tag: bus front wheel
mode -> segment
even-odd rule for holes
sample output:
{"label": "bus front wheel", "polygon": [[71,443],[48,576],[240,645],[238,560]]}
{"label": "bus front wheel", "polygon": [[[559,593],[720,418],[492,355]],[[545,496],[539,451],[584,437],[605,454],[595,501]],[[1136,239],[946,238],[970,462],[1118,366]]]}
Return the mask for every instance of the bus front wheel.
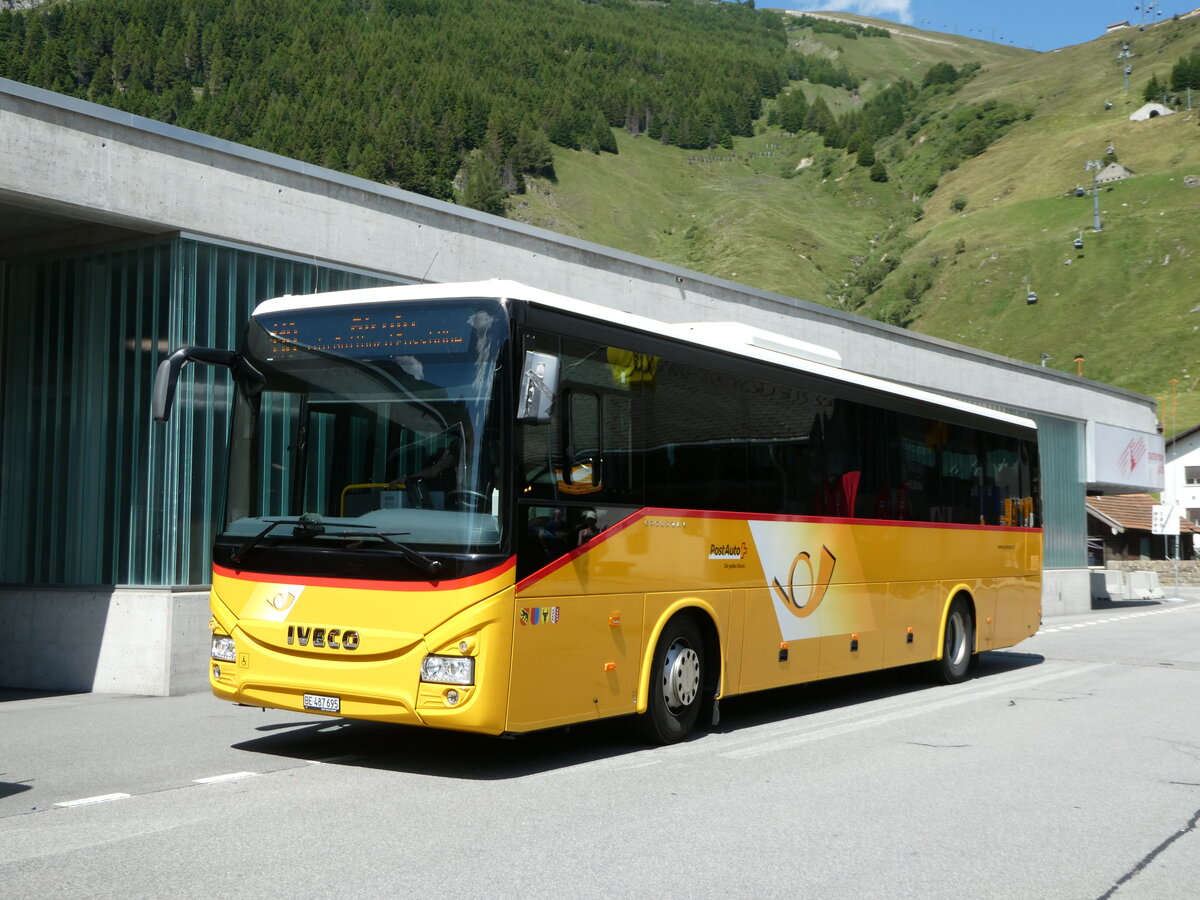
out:
{"label": "bus front wheel", "polygon": [[704,676],[703,640],[699,629],[690,615],[673,618],[664,629],[657,644],[651,668],[647,712],[640,717],[645,738],[655,743],[666,744],[678,742],[688,735],[696,723],[701,703],[701,688]]}
{"label": "bus front wheel", "polygon": [[941,658],[933,663],[936,679],[945,684],[954,684],[966,680],[973,670],[978,658],[974,651],[974,622],[969,603],[961,596],[953,600],[947,616],[943,641],[943,652]]}

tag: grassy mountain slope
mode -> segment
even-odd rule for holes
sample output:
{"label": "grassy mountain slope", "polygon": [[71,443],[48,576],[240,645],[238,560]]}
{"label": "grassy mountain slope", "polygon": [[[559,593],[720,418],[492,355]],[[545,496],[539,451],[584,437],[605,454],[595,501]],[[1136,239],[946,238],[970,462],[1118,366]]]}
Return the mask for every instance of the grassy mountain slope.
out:
{"label": "grassy mountain slope", "polygon": [[[1005,62],[1019,62],[1032,56],[1031,51],[965,37],[929,33],[912,27],[847,13],[816,14],[822,18],[875,27],[885,26],[891,34],[891,40],[851,39],[834,34],[814,32],[807,28],[792,31],[792,45],[802,52],[823,52],[837,59],[864,80],[863,91],[868,92],[875,86],[885,85],[901,76],[919,82],[928,68],[937,62],[948,62],[956,66],[976,61],[989,68]],[[794,14],[793,19],[798,21],[800,16],[813,14]]]}
{"label": "grassy mountain slope", "polygon": [[617,132],[619,154],[599,156],[583,151],[555,151],[556,183],[530,179],[530,191],[511,208],[513,217],[558,231],[719,276],[799,297],[823,298],[829,273],[845,268],[847,254],[869,252],[870,235],[885,230],[905,204],[889,186],[872,184],[862,173],[850,173],[841,183],[827,182],[810,165],[793,178],[780,177],[819,151],[820,140],[812,135],[795,138],[767,135],[736,141],[735,158],[727,151],[685,151]]}
{"label": "grassy mountain slope", "polygon": [[[734,151],[684,151],[618,132],[617,156],[555,150],[556,181],[531,179],[529,194],[513,199],[510,215],[529,223],[800,298],[826,303],[831,283],[840,281],[889,229],[912,221],[912,200],[900,185],[875,183],[841,151],[829,151],[814,133],[787,134],[761,124],[755,137],[735,139]],[[850,69],[862,81],[857,93],[824,85],[798,84],[810,101],[823,97],[835,111],[848,111],[879,89],[904,77],[918,82],[933,62],[1004,61],[1031,57],[1028,52],[976,41],[902,33],[889,38],[856,38],[792,28],[789,43],[800,52],[825,55]]]}
{"label": "grassy mountain slope", "polygon": [[[1153,72],[1163,81],[1178,58],[1200,46],[1200,19],[1161,24],[1144,32],[1128,31],[1042,56],[1014,70],[1000,64],[988,69],[960,92],[965,103],[998,97],[1029,104],[1035,113],[985,152],[947,175],[911,233],[918,239],[873,302],[881,305],[924,269],[934,284],[913,311],[913,329],[1030,361],[1049,355],[1050,366],[1076,372],[1075,356],[1082,355],[1084,376],[1166,399],[1161,415],[1168,432],[1200,421],[1200,299],[1195,288],[1200,282],[1200,188],[1185,187],[1184,176],[1200,175],[1200,135],[1195,112],[1131,123],[1127,115],[1142,105],[1142,88]],[[1086,162],[1102,158],[1109,147],[1136,176],[1100,189],[1102,231],[1093,233],[1093,197],[1074,197],[1075,185],[1092,186]],[[1134,71],[1129,92],[1123,91],[1122,63],[1115,58],[1124,41],[1130,41]],[[1026,304],[1026,282],[1038,293],[1036,305]],[[951,209],[955,197],[968,199],[961,213]],[[1076,251],[1071,241],[1082,233],[1084,248]]]}
{"label": "grassy mountain slope", "polygon": [[[915,133],[892,143],[892,157],[917,153],[953,111],[967,104],[1008,103],[1028,114],[987,150],[944,175],[936,192],[922,198],[917,184],[876,184],[842,152],[827,150],[812,134],[786,135],[760,125],[757,137],[736,140],[733,154],[681,151],[620,134],[617,157],[556,151],[557,183],[540,182],[512,208],[514,218],[804,299],[837,305],[838,286],[866,261],[901,254],[902,262],[859,312],[891,319],[898,307],[912,329],[1036,363],[1046,353],[1049,366],[1073,373],[1082,354],[1084,376],[1166,399],[1162,413],[1168,432],[1200,421],[1200,254],[1200,188],[1184,188],[1184,176],[1200,174],[1200,139],[1196,117],[1188,112],[1140,123],[1128,121],[1152,72],[1164,81],[1178,58],[1200,48],[1200,19],[1163,23],[1143,32],[1129,30],[1051,53],[1042,54],[840,14],[838,18],[892,28],[890,40],[847,37],[792,28],[791,45],[807,53],[824,52],[862,79],[857,95],[839,88],[799,84],[811,101],[819,96],[844,111],[901,77],[917,83],[933,62],[981,62],[983,68]],[[1136,176],[1100,191],[1103,230],[1092,234],[1092,198],[1074,196],[1074,186],[1092,184],[1084,163],[1104,156],[1109,145]],[[1116,52],[1129,40],[1134,71],[1126,93]],[[930,284],[915,303],[905,298],[915,281]],[[1027,285],[1037,292],[1038,304],[1026,304]],[[961,212],[951,209],[956,198],[967,200]],[[1082,230],[1084,249],[1072,247]]]}

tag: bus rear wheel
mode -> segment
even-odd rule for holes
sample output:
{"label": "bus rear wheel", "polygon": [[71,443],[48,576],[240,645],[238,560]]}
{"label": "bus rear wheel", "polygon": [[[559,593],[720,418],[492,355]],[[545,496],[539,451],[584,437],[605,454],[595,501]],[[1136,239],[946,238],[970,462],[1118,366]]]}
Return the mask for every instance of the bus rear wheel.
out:
{"label": "bus rear wheel", "polygon": [[680,741],[690,733],[696,723],[701,704],[701,690],[705,673],[702,636],[692,617],[684,615],[672,619],[664,629],[657,644],[651,668],[647,712],[640,718],[644,737],[655,743],[668,744]]}
{"label": "bus rear wheel", "polygon": [[947,617],[943,641],[943,652],[941,658],[933,663],[935,677],[943,684],[954,684],[966,680],[974,670],[978,658],[974,651],[974,623],[969,604],[964,598],[958,597],[952,603]]}

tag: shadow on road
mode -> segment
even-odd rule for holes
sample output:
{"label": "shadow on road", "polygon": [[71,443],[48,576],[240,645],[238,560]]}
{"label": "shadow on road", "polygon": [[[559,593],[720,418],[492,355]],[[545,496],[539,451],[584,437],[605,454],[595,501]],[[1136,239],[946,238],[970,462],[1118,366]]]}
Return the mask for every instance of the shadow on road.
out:
{"label": "shadow on road", "polygon": [[[263,736],[233,745],[235,749],[273,756],[436,777],[475,780],[511,779],[652,750],[637,736],[632,716],[548,730],[506,739],[380,723],[330,718],[313,724],[310,720],[261,726]],[[820,712],[937,689],[921,667],[908,667],[759,692],[720,701],[721,720],[719,726],[698,729],[691,741],[702,741],[708,732],[728,733]],[[982,680],[1041,664],[1042,655],[1001,651],[981,654],[977,677]]]}
{"label": "shadow on road", "polygon": [[1151,606],[1162,606],[1164,601],[1158,600],[1118,600],[1098,598],[1093,598],[1091,609],[1094,611],[1127,609]]}
{"label": "shadow on road", "polygon": [[505,780],[644,750],[629,726],[629,719],[608,720],[546,731],[509,739],[381,723],[333,718],[319,723],[297,722],[287,730],[285,725],[264,726],[270,734],[234,745],[234,749],[280,757],[446,778],[477,780]]}
{"label": "shadow on road", "polygon": [[70,695],[87,692],[60,690],[42,691],[34,690],[0,688],[0,703]]}
{"label": "shadow on road", "polygon": [[31,785],[24,783],[16,783],[0,781],[0,800],[26,791],[31,790]]}

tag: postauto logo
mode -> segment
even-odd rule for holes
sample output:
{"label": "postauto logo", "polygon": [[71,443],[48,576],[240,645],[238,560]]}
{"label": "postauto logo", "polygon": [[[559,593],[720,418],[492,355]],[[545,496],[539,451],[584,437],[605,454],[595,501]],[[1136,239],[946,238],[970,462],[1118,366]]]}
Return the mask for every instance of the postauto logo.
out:
{"label": "postauto logo", "polygon": [[710,549],[708,557],[709,560],[741,560],[746,558],[748,554],[748,544],[744,542],[740,544],[710,545]]}

